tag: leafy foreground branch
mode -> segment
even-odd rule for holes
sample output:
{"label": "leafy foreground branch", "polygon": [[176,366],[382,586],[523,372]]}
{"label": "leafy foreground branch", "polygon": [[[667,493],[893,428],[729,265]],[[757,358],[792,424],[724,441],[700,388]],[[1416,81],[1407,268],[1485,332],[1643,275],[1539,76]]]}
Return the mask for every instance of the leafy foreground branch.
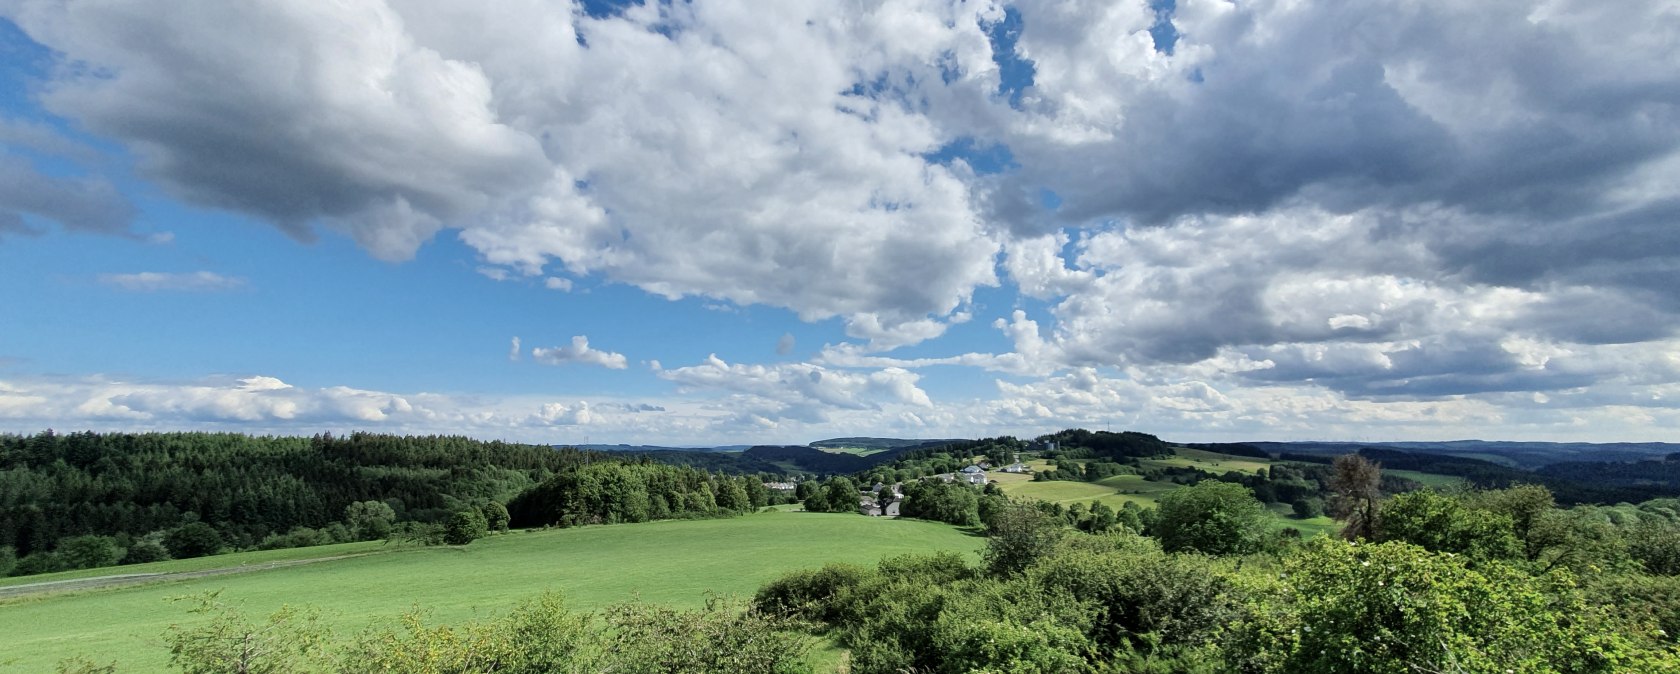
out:
{"label": "leafy foreground branch", "polygon": [[[180,598],[198,604],[192,611],[207,620],[170,626],[167,633],[173,667],[184,674],[577,674],[611,672],[619,674],[692,673],[799,674],[810,671],[805,659],[813,638],[787,629],[789,623],[746,610],[740,603],[711,598],[701,610],[678,610],[635,603],[616,605],[596,614],[567,611],[559,593],[549,592],[518,605],[503,616],[456,625],[432,624],[419,608],[393,619],[377,622],[345,642],[337,642],[314,610],[287,607],[257,620],[221,600],[216,593]],[[115,674],[117,668],[78,658],[60,663],[59,674]]]}

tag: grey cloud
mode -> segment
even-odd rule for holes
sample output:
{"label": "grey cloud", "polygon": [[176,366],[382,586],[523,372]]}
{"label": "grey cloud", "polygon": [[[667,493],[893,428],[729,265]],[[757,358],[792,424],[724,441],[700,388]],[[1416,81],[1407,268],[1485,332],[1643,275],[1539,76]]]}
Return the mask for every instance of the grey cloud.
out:
{"label": "grey cloud", "polygon": [[39,233],[39,228],[27,226],[21,214],[28,214],[56,222],[68,230],[108,234],[126,234],[135,213],[134,207],[106,180],[95,177],[68,178],[44,175],[20,157],[0,153],[0,231],[22,234]]}
{"label": "grey cloud", "polygon": [[1675,299],[1648,292],[1632,294],[1623,291],[1574,288],[1555,293],[1529,310],[1520,320],[1522,324],[1540,333],[1565,341],[1586,344],[1624,344],[1654,341],[1672,336],[1680,322],[1672,312],[1656,308],[1665,304],[1671,306]]}
{"label": "grey cloud", "polygon": [[34,38],[62,53],[68,62],[42,100],[51,110],[80,121],[92,131],[125,142],[142,158],[142,169],[178,194],[197,203],[258,215],[307,240],[313,220],[338,222],[375,254],[388,259],[404,259],[438,228],[487,205],[490,194],[540,181],[548,173],[535,142],[491,120],[489,87],[473,66],[443,59],[407,39],[396,16],[382,6],[341,6],[328,11],[308,11],[289,3],[110,3],[91,11],[64,12],[56,3],[24,2],[13,19]]}
{"label": "grey cloud", "polygon": [[45,232],[42,229],[30,226],[19,213],[7,210],[0,210],[0,238],[7,234],[29,236],[37,236]]}
{"label": "grey cloud", "polygon": [[1458,334],[1432,339],[1423,344],[1385,347],[1332,347],[1328,350],[1283,346],[1259,350],[1250,357],[1262,356],[1274,363],[1274,367],[1246,372],[1242,375],[1250,380],[1290,383],[1309,381],[1356,399],[1423,399],[1513,391],[1550,391],[1590,385],[1607,374],[1575,367],[1567,358],[1541,364],[1528,364],[1494,342],[1495,338],[1486,335]]}
{"label": "grey cloud", "polygon": [[1680,311],[1680,297],[1664,291],[1680,285],[1680,210],[1680,196],[1662,198],[1615,211],[1552,221],[1493,217],[1485,218],[1449,218],[1415,235],[1427,240],[1446,270],[1480,282],[1522,287],[1568,284],[1623,286],[1654,291],[1645,297],[1665,303],[1671,311]]}
{"label": "grey cloud", "polygon": [[[1064,199],[1063,221],[1073,223],[1118,215],[1148,223],[1165,223],[1180,215],[1254,212],[1303,196],[1332,210],[1428,202],[1459,206],[1476,213],[1516,213],[1547,218],[1597,210],[1606,184],[1680,146],[1675,104],[1680,102],[1680,78],[1663,65],[1676,57],[1674,22],[1662,20],[1660,3],[1608,6],[1577,3],[1542,9],[1529,2],[1437,3],[1245,3],[1211,11],[1214,3],[1183,2],[1174,21],[1181,36],[1175,56],[1117,62],[1097,51],[1114,45],[1063,34],[1051,8],[1026,2],[1020,51],[1048,69],[1070,71],[1028,90],[1034,103],[1010,145],[1022,167],[1021,190],[1051,187]],[[1039,141],[1046,128],[1086,132],[1087,137],[1062,145]],[[1148,28],[1151,17],[1141,12],[1113,27],[1132,36]],[[1114,88],[1108,95],[1092,93],[1097,81]]]}
{"label": "grey cloud", "polygon": [[85,166],[100,162],[99,154],[85,145],[67,138],[57,130],[45,124],[24,120],[0,117],[0,145],[4,145],[27,149],[43,155],[63,157]]}

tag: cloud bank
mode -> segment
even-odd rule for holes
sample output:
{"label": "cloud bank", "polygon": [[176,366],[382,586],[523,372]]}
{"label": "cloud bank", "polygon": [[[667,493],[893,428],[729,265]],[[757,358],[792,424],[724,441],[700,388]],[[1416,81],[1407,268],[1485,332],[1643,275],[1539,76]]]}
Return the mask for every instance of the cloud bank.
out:
{"label": "cloud bank", "polygon": [[[657,373],[679,388],[743,406],[734,417],[760,424],[841,419],[836,409],[960,426],[992,416],[1051,426],[1115,418],[1187,428],[1280,433],[1391,422],[1407,428],[1599,428],[1628,423],[1671,434],[1680,362],[1680,76],[1680,15],[1670,2],[1181,0],[1165,11],[1144,0],[780,2],[640,3],[596,14],[569,3],[393,0],[314,6],[284,1],[69,4],[20,0],[3,11],[58,61],[38,97],[45,109],[129,150],[145,177],[184,201],[256,216],[305,241],[321,226],[345,232],[378,259],[403,260],[444,231],[470,246],[487,276],[526,277],[560,291],[589,276],[659,295],[786,308],[805,321],[839,320],[852,342],[828,346],[808,363],[703,363]],[[75,153],[49,130],[10,123],[0,136],[24,150],[1,156],[0,235],[38,233],[41,218],[83,231],[124,232],[133,209],[100,175],[49,175],[27,152]],[[895,357],[895,348],[931,346],[970,317],[1000,330],[1009,351]],[[917,372],[930,367],[980,368],[994,376],[996,392],[980,401],[933,399]],[[533,349],[535,361],[627,367],[624,355],[594,350],[581,335],[569,346]],[[1006,305],[979,306],[976,294],[1001,285]],[[578,420],[600,412],[569,403],[552,418]]]}

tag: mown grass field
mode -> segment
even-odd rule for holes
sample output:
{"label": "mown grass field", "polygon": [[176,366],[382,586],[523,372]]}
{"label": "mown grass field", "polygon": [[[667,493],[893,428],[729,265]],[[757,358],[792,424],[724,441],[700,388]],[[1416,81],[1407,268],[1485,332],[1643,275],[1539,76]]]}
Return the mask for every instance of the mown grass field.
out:
{"label": "mown grass field", "polygon": [[[168,624],[196,619],[168,598],[219,589],[223,600],[242,603],[251,615],[265,614],[284,604],[315,605],[340,637],[347,637],[376,618],[393,617],[417,605],[430,610],[437,621],[456,622],[502,611],[516,602],[549,589],[562,590],[573,608],[592,609],[638,597],[648,602],[691,607],[701,605],[707,592],[748,597],[763,583],[787,571],[840,561],[871,564],[888,555],[949,550],[965,553],[975,562],[984,539],[950,526],[930,522],[799,512],[771,512],[730,519],[658,522],[503,534],[459,548],[380,549],[377,543],[283,551],[292,560],[366,552],[371,554],[261,571],[139,586],[11,600],[0,606],[0,672],[50,672],[59,660],[76,655],[119,664],[119,672],[166,672],[168,653],[161,637]],[[153,565],[151,571],[203,570],[209,566],[240,566],[274,553],[245,553]],[[141,567],[121,567],[105,573],[130,573]]]}

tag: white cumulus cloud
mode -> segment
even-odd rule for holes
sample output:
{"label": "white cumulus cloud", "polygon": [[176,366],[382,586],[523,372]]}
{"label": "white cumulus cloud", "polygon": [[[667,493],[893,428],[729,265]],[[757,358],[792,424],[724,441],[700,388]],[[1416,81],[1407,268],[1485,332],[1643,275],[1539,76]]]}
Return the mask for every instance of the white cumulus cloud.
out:
{"label": "white cumulus cloud", "polygon": [[626,369],[628,365],[627,357],[619,353],[595,349],[590,347],[587,336],[573,336],[571,345],[556,347],[537,347],[532,349],[531,354],[534,360],[544,364],[557,365],[577,363],[596,365],[610,369]]}

